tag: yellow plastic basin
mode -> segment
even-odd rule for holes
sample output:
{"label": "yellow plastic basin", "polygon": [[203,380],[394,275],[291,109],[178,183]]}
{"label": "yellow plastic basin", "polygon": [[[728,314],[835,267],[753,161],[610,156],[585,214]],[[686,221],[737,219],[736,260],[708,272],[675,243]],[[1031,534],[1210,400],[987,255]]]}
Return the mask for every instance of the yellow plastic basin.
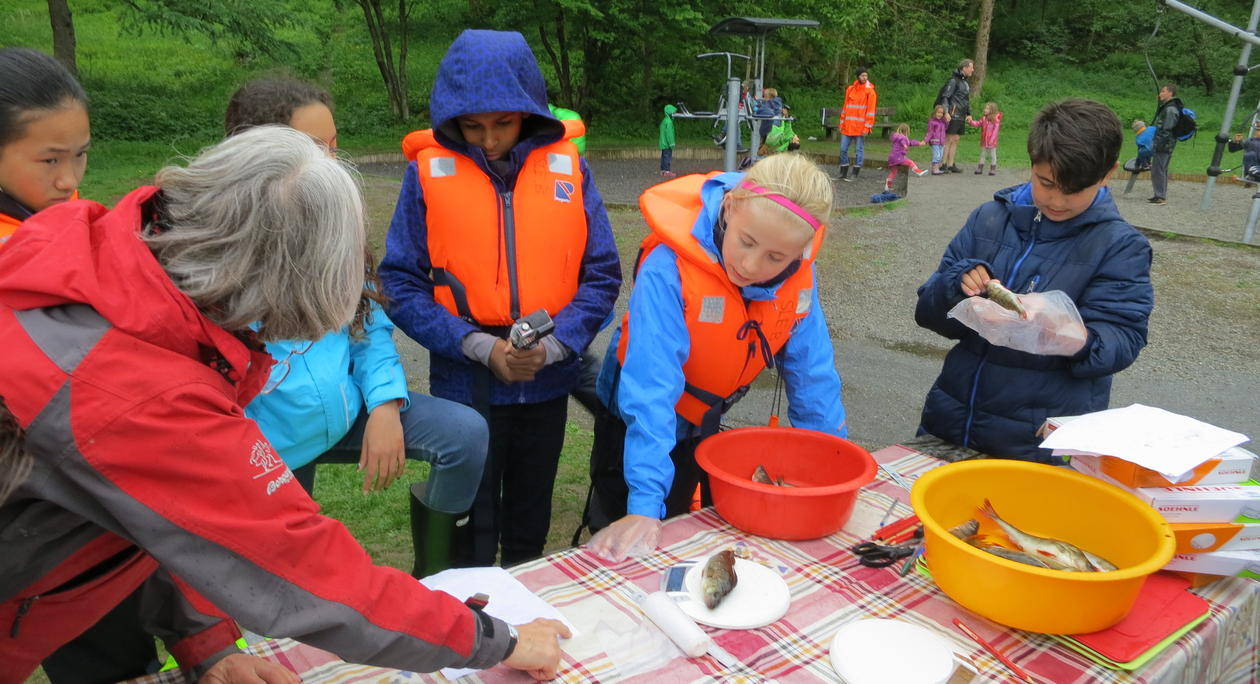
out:
{"label": "yellow plastic basin", "polygon": [[[947,595],[973,612],[1007,626],[1039,633],[1070,634],[1098,631],[1116,624],[1129,612],[1147,576],[1163,567],[1172,557],[1176,543],[1170,527],[1158,513],[1124,490],[1064,468],[1016,461],[980,460],[943,465],[919,477],[911,492],[912,505],[925,527],[926,558],[934,580]],[[1035,567],[1004,559],[969,545],[948,532],[949,528],[980,515],[977,509],[987,496],[1003,519],[1026,533],[1063,540],[1110,560],[1120,569],[1110,572],[1066,572]]]}

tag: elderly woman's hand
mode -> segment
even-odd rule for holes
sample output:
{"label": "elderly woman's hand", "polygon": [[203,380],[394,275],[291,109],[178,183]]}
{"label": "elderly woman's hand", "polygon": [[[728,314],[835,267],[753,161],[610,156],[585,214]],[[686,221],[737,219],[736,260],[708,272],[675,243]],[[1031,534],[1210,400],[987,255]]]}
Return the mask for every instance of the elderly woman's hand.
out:
{"label": "elderly woman's hand", "polygon": [[572,637],[571,632],[565,624],[557,620],[538,618],[531,622],[517,626],[518,638],[516,646],[511,655],[502,662],[509,667],[524,671],[536,680],[547,681],[556,678],[561,654],[558,639]]}

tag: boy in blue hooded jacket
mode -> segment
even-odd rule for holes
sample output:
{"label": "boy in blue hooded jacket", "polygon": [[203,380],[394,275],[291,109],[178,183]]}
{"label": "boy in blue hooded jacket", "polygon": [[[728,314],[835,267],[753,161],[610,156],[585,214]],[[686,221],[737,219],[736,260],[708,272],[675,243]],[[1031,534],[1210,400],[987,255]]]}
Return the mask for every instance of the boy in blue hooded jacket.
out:
{"label": "boy in blue hooded jacket", "polygon": [[[409,159],[379,274],[390,302],[387,311],[396,325],[430,351],[431,394],[482,410],[490,427],[489,456],[471,516],[472,550],[456,564],[491,565],[501,544],[504,566],[541,555],[550,523],[551,496],[567,418],[567,395],[580,378],[580,356],[611,311],[620,287],[620,264],[607,215],[586,163],[571,141],[585,131],[580,121],[557,121],[548,109],[544,82],[530,47],[519,33],[467,29],[454,41],[439,66],[429,105],[434,128],[409,134],[402,145]],[[513,321],[544,308],[555,322],[554,332],[532,349],[515,349],[506,338]]]}
{"label": "boy in blue hooded jacket", "polygon": [[[917,324],[957,341],[925,401],[919,431],[995,456],[1061,464],[1038,444],[1037,430],[1048,416],[1081,414],[1108,408],[1112,375],[1132,364],[1147,341],[1147,322],[1155,300],[1150,279],[1151,249],[1147,240],[1121,217],[1106,185],[1115,169],[1123,137],[1120,121],[1107,106],[1090,100],[1068,99],[1047,105],[1032,122],[1027,143],[1033,181],[997,192],[993,200],[976,209],[948,247],[936,272],[919,288],[915,317]],[[995,278],[1017,294],[1061,290],[1074,301],[1088,333],[1083,345],[1070,356],[1037,355],[990,344],[977,333],[946,314],[964,298],[984,292],[988,281]]]}

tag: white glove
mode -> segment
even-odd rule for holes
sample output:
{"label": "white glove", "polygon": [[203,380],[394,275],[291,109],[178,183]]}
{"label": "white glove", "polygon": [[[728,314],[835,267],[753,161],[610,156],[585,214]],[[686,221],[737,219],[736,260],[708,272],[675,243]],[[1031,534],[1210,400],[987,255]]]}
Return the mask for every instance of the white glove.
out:
{"label": "white glove", "polygon": [[660,520],[645,516],[631,514],[623,517],[593,535],[586,545],[595,555],[612,562],[619,562],[630,557],[638,557],[650,554],[655,550],[660,541],[662,525]]}

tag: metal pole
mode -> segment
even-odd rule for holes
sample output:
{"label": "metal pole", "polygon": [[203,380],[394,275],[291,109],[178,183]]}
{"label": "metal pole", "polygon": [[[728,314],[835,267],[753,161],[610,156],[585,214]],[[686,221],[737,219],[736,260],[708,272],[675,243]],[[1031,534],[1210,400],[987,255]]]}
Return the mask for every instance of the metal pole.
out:
{"label": "metal pole", "polygon": [[1253,195],[1253,203],[1245,226],[1243,238],[1243,243],[1251,243],[1254,236],[1257,220],[1260,219],[1260,190]]}
{"label": "metal pole", "polygon": [[[1221,161],[1231,128],[1244,77],[1249,71],[1249,60],[1253,45],[1252,41],[1245,41],[1241,50],[1239,60],[1234,70],[1234,76],[1227,105],[1222,121],[1220,131],[1215,138],[1216,144],[1211,162],[1206,171],[1207,179],[1200,207],[1204,211],[1210,208],[1216,179],[1219,174]],[[1260,24],[1260,0],[1255,0],[1248,24],[1247,32],[1253,39],[1258,24]]]}
{"label": "metal pole", "polygon": [[1240,29],[1230,24],[1190,6],[1176,0],[1161,0],[1162,4],[1182,12],[1221,30],[1231,34],[1235,37],[1253,44],[1260,45],[1260,37],[1255,34],[1254,26],[1249,30]]}
{"label": "metal pole", "polygon": [[739,125],[739,110],[741,83],[740,79],[736,77],[730,77],[727,82],[726,111],[727,128],[724,152],[724,171],[733,172],[737,170],[737,148],[740,136]]}

